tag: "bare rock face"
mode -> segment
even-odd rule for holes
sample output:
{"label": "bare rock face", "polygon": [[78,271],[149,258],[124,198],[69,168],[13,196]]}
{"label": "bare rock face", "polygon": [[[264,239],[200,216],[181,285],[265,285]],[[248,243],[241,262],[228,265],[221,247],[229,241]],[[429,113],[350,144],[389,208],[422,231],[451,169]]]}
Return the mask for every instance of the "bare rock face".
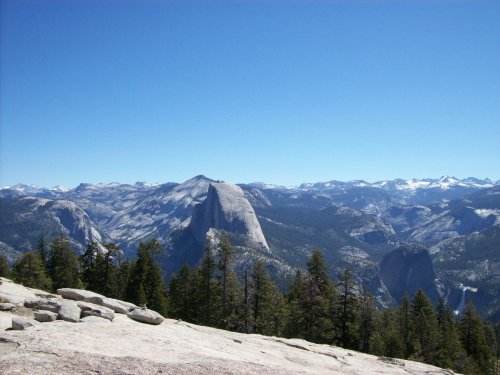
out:
{"label": "bare rock face", "polygon": [[164,320],[163,316],[162,316],[158,313],[152,310],[146,309],[135,309],[128,313],[127,316],[132,319],[139,322],[151,324],[156,325],[161,324]]}
{"label": "bare rock face", "polygon": [[379,276],[381,280],[385,285],[396,302],[399,303],[405,292],[407,292],[410,298],[421,288],[432,302],[436,302],[439,297],[435,281],[436,277],[431,258],[426,248],[418,245],[403,245],[392,251],[383,258],[379,264]]}
{"label": "bare rock face", "polygon": [[267,249],[269,249],[261,228],[254,211],[240,187],[236,185],[225,183],[210,183],[206,200],[201,204],[194,207],[190,225],[190,229],[198,241],[204,244],[207,233],[210,229],[220,229],[234,234],[243,236],[249,243],[257,244]]}

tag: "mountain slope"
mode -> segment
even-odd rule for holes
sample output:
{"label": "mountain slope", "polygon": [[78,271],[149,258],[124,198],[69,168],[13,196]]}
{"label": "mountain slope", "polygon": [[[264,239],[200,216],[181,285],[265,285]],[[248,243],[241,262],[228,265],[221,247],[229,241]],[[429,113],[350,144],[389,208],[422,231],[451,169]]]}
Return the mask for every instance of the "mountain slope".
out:
{"label": "mountain slope", "polygon": [[91,241],[103,242],[105,238],[99,231],[96,226],[82,209],[72,202],[61,200],[52,200],[40,198],[22,196],[17,198],[0,198],[0,240],[20,252],[30,251],[36,247],[41,235],[47,240],[62,234],[68,237],[75,249],[83,251],[85,245]]}

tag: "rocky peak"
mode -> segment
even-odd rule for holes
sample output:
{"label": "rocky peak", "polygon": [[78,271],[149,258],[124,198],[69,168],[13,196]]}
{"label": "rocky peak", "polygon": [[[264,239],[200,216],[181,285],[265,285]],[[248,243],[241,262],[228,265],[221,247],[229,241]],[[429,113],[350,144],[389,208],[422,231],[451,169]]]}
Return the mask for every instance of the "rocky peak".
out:
{"label": "rocky peak", "polygon": [[194,236],[199,242],[204,243],[207,232],[211,229],[217,229],[243,236],[248,242],[262,246],[268,249],[268,246],[259,223],[252,207],[239,186],[226,183],[218,183],[212,182],[209,186],[207,197],[204,202],[194,207],[190,228]]}
{"label": "rocky peak", "polygon": [[411,298],[418,289],[422,289],[433,302],[437,301],[439,297],[435,281],[435,273],[431,258],[427,249],[419,245],[404,245],[395,249],[385,256],[379,264],[379,277],[388,289],[388,291],[398,304],[406,291]]}

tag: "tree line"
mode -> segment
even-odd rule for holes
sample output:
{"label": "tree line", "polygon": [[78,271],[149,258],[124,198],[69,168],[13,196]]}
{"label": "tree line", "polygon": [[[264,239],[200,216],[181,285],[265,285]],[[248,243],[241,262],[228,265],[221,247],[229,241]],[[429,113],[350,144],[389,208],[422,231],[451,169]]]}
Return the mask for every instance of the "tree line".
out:
{"label": "tree line", "polygon": [[306,271],[297,271],[287,292],[280,292],[271,278],[264,263],[259,261],[246,268],[237,276],[234,271],[235,253],[228,236],[223,235],[215,246],[208,238],[199,266],[194,268],[185,265],[165,284],[158,261],[161,250],[160,244],[155,240],[139,244],[136,260],[123,259],[119,248],[113,243],[104,244],[102,248],[92,241],[81,256],[76,255],[67,239],[61,236],[53,239],[48,248],[42,238],[36,251],[24,254],[9,271],[6,261],[0,255],[0,276],[7,275],[26,286],[53,291],[62,287],[84,288],[112,297],[143,305],[171,318],[234,331],[303,339],[313,342],[334,345],[383,357],[411,359],[468,374],[500,374],[498,357],[499,327],[481,319],[471,301],[467,302],[462,313],[457,317],[441,298],[435,307],[421,289],[412,298],[405,294],[397,308],[378,309],[375,299],[365,287],[357,284],[351,271],[345,269],[334,282],[328,275],[326,264],[320,251],[314,250],[308,261]]}

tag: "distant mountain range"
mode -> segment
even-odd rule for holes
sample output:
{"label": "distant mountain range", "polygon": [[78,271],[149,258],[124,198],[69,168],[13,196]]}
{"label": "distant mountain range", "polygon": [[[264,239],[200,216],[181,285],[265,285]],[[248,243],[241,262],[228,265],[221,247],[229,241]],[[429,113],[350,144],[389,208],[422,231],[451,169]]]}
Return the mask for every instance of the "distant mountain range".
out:
{"label": "distant mountain range", "polygon": [[434,299],[444,296],[450,305],[457,306],[464,293],[475,301],[483,315],[500,321],[500,182],[487,179],[443,177],[439,179],[394,180],[371,183],[363,181],[309,183],[294,187],[257,183],[235,185],[198,176],[182,183],[148,184],[81,184],[72,190],[64,187],[44,188],[21,184],[0,189],[0,252],[12,262],[23,253],[35,248],[41,235],[47,239],[63,234],[70,238],[76,250],[81,251],[89,241],[94,240],[101,244],[110,240],[118,243],[126,255],[134,257],[139,242],[158,237],[165,250],[162,260],[167,278],[184,263],[197,265],[208,233],[215,242],[222,233],[229,233],[235,246],[237,257],[237,268],[241,269],[258,259],[265,261],[271,274],[285,287],[294,271],[303,267],[313,248],[319,248],[323,252],[333,277],[346,267],[353,270],[359,282],[370,288],[382,305],[397,303],[402,291],[398,277],[405,271],[413,274],[402,287],[409,292],[420,286]]}

